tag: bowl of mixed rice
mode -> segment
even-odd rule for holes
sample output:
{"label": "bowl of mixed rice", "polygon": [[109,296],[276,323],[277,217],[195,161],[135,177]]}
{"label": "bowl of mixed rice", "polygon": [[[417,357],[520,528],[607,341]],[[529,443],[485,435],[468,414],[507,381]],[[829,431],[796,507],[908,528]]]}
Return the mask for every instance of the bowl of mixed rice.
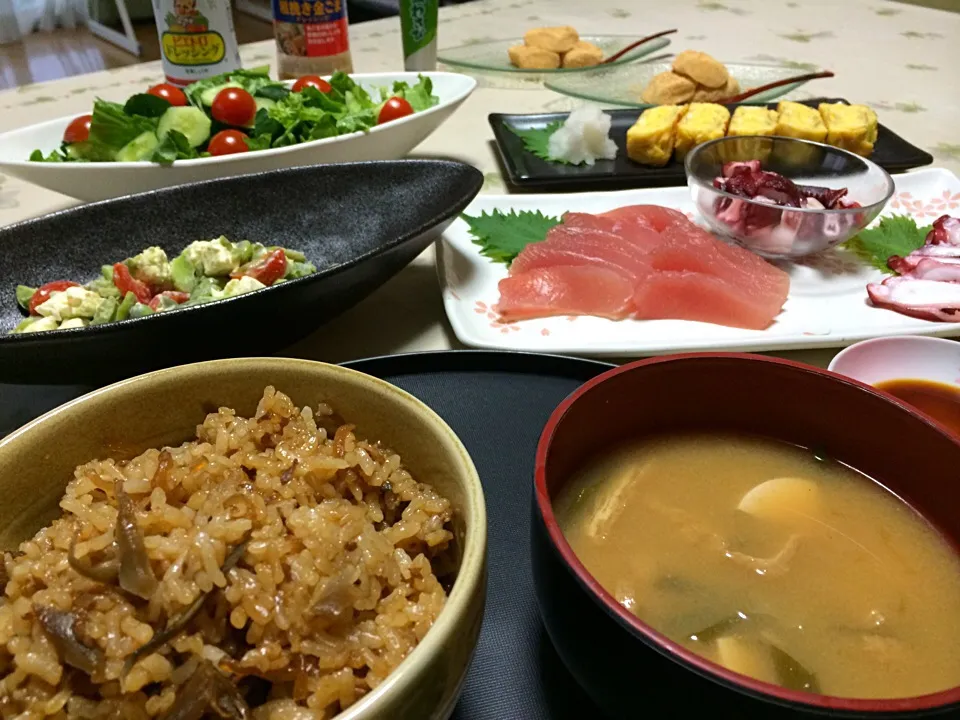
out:
{"label": "bowl of mixed rice", "polygon": [[394,717],[442,720],[452,712],[479,635],[485,596],[486,515],[481,485],[469,455],[452,430],[428,407],[393,385],[348,369],[304,360],[252,358],[201,363],[152,373],[99,390],[52,411],[0,441],[0,550],[0,718],[310,720]]}

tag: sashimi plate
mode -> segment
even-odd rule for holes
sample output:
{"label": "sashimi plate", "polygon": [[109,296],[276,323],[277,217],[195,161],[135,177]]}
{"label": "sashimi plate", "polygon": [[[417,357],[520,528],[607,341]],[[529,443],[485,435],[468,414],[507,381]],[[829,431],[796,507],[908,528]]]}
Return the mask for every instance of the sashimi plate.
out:
{"label": "sashimi plate", "polygon": [[[590,356],[643,356],[678,351],[765,351],[838,347],[879,336],[909,334],[937,336],[960,336],[960,324],[920,320],[870,305],[865,286],[886,276],[841,247],[794,262],[779,264],[791,277],[791,290],[782,312],[767,330],[748,330],[686,320],[611,320],[587,316],[567,316],[502,323],[495,309],[499,298],[498,282],[508,274],[506,266],[482,256],[462,218],[457,220],[444,234],[438,246],[437,262],[446,313],[458,339],[469,346]],[[477,197],[464,213],[473,217],[485,211],[536,210],[555,217],[569,211],[596,213],[631,204],[655,204],[678,209],[701,224],[687,187],[596,193],[509,196],[493,195]],[[945,169],[928,169],[895,176],[896,192],[882,215],[903,214],[913,216],[919,225],[927,225],[943,214],[960,215],[960,179]]]}

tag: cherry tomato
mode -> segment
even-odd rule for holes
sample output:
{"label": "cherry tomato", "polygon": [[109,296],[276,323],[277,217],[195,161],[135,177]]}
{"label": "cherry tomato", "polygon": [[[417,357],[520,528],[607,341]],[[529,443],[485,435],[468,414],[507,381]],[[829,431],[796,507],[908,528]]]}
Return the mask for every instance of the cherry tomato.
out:
{"label": "cherry tomato", "polygon": [[287,266],[286,255],[282,249],[277,249],[231,273],[231,277],[235,279],[245,276],[252,277],[268,287],[284,276]]}
{"label": "cherry tomato", "polygon": [[173,106],[186,106],[188,102],[186,96],[181,89],[171,84],[163,83],[154,86],[148,89],[147,93],[168,101]]}
{"label": "cherry tomato", "polygon": [[64,133],[63,140],[66,143],[82,142],[87,140],[89,136],[92,115],[88,114],[76,118],[70,122]]}
{"label": "cherry tomato", "polygon": [[327,93],[332,90],[332,86],[325,80],[315,75],[305,75],[296,80],[292,87],[293,92],[298,93],[302,91],[307,87],[313,87],[323,93]]}
{"label": "cherry tomato", "polygon": [[79,284],[69,281],[55,281],[44,284],[35,291],[28,304],[28,310],[31,315],[38,315],[36,308],[40,305],[48,300],[54,292],[61,292],[70,287],[75,287]]}
{"label": "cherry tomato", "polygon": [[215,97],[211,107],[211,113],[213,118],[224,124],[238,126],[246,126],[252,123],[258,110],[253,96],[243,88],[229,87],[220,91]]}
{"label": "cherry tomato", "polygon": [[128,267],[123,263],[116,263],[113,267],[113,283],[124,297],[127,292],[133,292],[138,302],[146,304],[150,302],[152,298],[152,292],[147,284],[133,277],[130,272]]}
{"label": "cherry tomato", "polygon": [[237,130],[223,130],[214,135],[209,142],[208,147],[208,152],[213,156],[219,156],[245,152],[249,150],[246,140],[247,136],[243,133]]}
{"label": "cherry tomato", "polygon": [[387,100],[380,111],[378,118],[378,124],[382,124],[388,122],[413,114],[414,112],[412,107],[406,99],[394,96]]}
{"label": "cherry tomato", "polygon": [[148,304],[150,308],[157,311],[161,303],[161,299],[165,297],[170,299],[179,304],[181,304],[189,300],[189,293],[177,291],[165,291],[152,298]]}

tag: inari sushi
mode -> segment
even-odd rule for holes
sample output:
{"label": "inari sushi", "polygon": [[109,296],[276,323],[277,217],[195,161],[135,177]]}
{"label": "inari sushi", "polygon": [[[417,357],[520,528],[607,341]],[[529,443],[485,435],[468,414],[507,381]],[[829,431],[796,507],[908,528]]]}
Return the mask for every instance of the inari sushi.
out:
{"label": "inari sushi", "polygon": [[876,113],[869,107],[862,105],[848,105],[841,103],[820,103],[819,111],[827,130],[827,144],[848,150],[862,156],[870,156],[877,138],[878,127]]}
{"label": "inari sushi", "polygon": [[661,105],[644,111],[633,126],[628,129],[626,149],[629,158],[638,163],[654,166],[664,166],[670,161],[674,148],[678,124],[687,111],[687,106],[673,105]]}
{"label": "inari sushi", "polygon": [[687,152],[695,146],[708,141],[724,137],[730,118],[730,111],[722,105],[709,103],[691,103],[686,113],[677,126],[677,136],[675,146],[676,159],[683,159]]}

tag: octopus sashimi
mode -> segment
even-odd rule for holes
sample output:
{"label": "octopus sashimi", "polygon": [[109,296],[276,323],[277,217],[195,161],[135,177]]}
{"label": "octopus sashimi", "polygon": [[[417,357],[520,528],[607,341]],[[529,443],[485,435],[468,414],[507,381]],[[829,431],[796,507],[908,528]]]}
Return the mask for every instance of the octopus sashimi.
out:
{"label": "octopus sashimi", "polygon": [[870,283],[867,287],[868,296],[874,306],[895,311],[908,316],[934,321],[947,322],[960,322],[960,219],[945,215],[935,221],[925,240],[925,244],[904,257],[893,255],[887,261],[888,268],[899,274],[887,278],[879,283]]}

